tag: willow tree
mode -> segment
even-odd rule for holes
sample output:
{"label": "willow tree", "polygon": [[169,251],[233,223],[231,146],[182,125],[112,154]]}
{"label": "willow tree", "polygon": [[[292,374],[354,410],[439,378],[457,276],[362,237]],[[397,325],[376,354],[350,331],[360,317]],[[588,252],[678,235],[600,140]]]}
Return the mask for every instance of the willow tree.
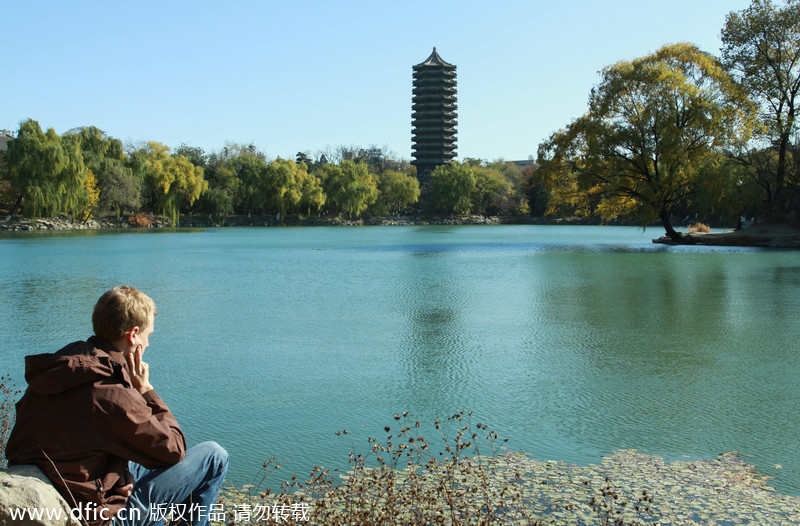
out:
{"label": "willow tree", "polygon": [[367,164],[363,162],[356,163],[346,159],[338,165],[327,165],[322,168],[323,186],[327,199],[327,203],[333,207],[336,207],[351,218],[355,218],[376,202],[379,194],[377,176],[369,172]]}
{"label": "willow tree", "polygon": [[168,147],[160,143],[150,141],[146,149],[144,168],[145,180],[153,196],[155,210],[170,217],[174,225],[178,225],[181,206],[191,206],[209,186],[203,177],[203,169],[192,164],[188,158],[180,155],[172,156]]}
{"label": "willow tree", "polygon": [[603,69],[601,82],[591,91],[588,112],[539,146],[540,178],[551,193],[550,212],[566,208],[578,214],[597,214],[606,221],[620,216],[637,218],[645,225],[660,217],[667,235],[675,241],[681,238],[670,222],[670,212],[676,204],[690,202],[700,180],[718,173],[713,165],[719,158],[718,151],[727,145],[746,140],[754,124],[754,105],[717,60],[689,43],[666,45],[653,54],[631,61],[620,62]]}
{"label": "willow tree", "polygon": [[300,203],[302,196],[302,177],[301,172],[306,172],[305,164],[298,165],[292,159],[286,160],[278,158],[267,165],[266,176],[267,191],[272,208],[276,211],[280,220],[285,219],[287,211],[294,208]]}
{"label": "willow tree", "polygon": [[301,197],[300,204],[307,212],[309,216],[315,211],[318,213],[321,208],[326,204],[326,196],[323,190],[321,182],[314,174],[308,172],[305,163],[302,162],[297,164],[299,168],[299,182],[301,190]]}
{"label": "willow tree", "polygon": [[269,206],[270,197],[267,191],[267,163],[263,156],[251,153],[243,150],[228,159],[223,167],[228,171],[223,171],[219,166],[215,171],[215,176],[224,175],[223,187],[231,189],[234,200],[234,209],[247,214],[259,214],[267,210]]}
{"label": "willow tree", "polygon": [[60,136],[51,128],[44,133],[36,120],[28,119],[21,124],[16,138],[10,140],[4,157],[10,182],[17,197],[17,203],[22,209],[24,215],[32,219],[45,216],[53,216],[59,214],[62,208],[62,194],[59,188],[59,177],[66,164]]}
{"label": "willow tree", "polygon": [[[776,191],[780,190],[784,185],[791,166],[788,154],[791,136],[797,127],[797,106],[800,94],[800,0],[787,0],[783,6],[777,6],[770,0],[753,0],[751,7],[739,12],[731,12],[721,33],[723,61],[735,77],[759,104],[767,138],[777,150],[777,161],[774,174]],[[772,198],[773,190],[767,189],[768,197]]]}
{"label": "willow tree", "polygon": [[398,215],[411,205],[418,202],[420,195],[420,189],[418,180],[414,177],[401,172],[390,170],[386,170],[379,178],[380,199],[388,210]]}
{"label": "willow tree", "polygon": [[69,216],[83,220],[84,216],[90,215],[89,209],[96,204],[97,200],[94,195],[96,191],[96,184],[93,175],[88,183],[87,180],[88,172],[81,150],[80,138],[76,135],[67,133],[61,137],[62,163],[58,176],[58,185],[57,190],[60,196],[61,211]]}

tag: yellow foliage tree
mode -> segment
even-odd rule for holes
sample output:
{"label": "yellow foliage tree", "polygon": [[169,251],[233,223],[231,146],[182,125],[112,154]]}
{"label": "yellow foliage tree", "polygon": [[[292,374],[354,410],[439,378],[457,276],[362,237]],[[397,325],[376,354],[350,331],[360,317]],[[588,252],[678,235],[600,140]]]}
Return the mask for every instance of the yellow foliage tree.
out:
{"label": "yellow foliage tree", "polygon": [[91,170],[87,170],[86,176],[84,180],[84,187],[86,194],[87,203],[83,213],[83,220],[84,222],[92,219],[97,207],[99,201],[100,193],[95,176]]}
{"label": "yellow foliage tree", "polygon": [[755,125],[755,106],[715,58],[688,43],[666,45],[653,54],[631,61],[620,62],[603,69],[601,83],[591,91],[588,112],[539,146],[540,179],[551,194],[549,213],[568,210],[579,215],[597,214],[606,221],[621,216],[636,217],[645,225],[659,217],[668,236],[674,240],[681,239],[670,222],[670,211],[677,203],[690,201],[701,179],[718,173],[712,166],[720,149],[733,143],[746,141]]}
{"label": "yellow foliage tree", "polygon": [[208,189],[208,184],[203,177],[203,169],[192,164],[187,157],[181,155],[171,156],[169,147],[157,142],[150,142],[147,147],[145,165],[145,175],[147,184],[153,191],[156,211],[170,217],[173,225],[178,226],[181,206],[185,204],[190,206]]}

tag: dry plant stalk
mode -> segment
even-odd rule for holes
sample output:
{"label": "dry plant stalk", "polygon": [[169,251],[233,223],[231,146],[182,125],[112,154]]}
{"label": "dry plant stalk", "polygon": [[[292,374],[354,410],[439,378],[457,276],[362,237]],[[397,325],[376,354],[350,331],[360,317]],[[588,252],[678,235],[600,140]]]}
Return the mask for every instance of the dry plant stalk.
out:
{"label": "dry plant stalk", "polygon": [[[308,506],[308,516],[301,519],[289,516],[267,524],[362,525],[404,525],[413,526],[444,525],[451,526],[507,523],[534,526],[556,523],[552,517],[536,517],[524,489],[539,482],[525,479],[518,471],[510,470],[497,463],[499,435],[483,423],[471,424],[472,413],[461,411],[442,422],[436,418],[434,428],[443,445],[440,451],[433,451],[418,421],[410,422],[407,413],[394,415],[395,425],[383,427],[387,437],[382,442],[373,437],[368,438],[369,449],[365,454],[358,453],[347,430],[336,432],[338,436],[351,439],[348,473],[336,473],[341,481],[336,485],[330,471],[316,466],[306,481],[300,481],[295,475],[281,485],[281,492],[259,491],[259,485],[275,472],[274,458],[263,465],[261,483],[224,490],[219,500],[224,503],[228,514],[227,525],[248,524],[238,518],[232,508],[243,502],[258,502],[273,508],[302,504]],[[598,498],[594,519],[621,525],[613,507],[601,506]]]}

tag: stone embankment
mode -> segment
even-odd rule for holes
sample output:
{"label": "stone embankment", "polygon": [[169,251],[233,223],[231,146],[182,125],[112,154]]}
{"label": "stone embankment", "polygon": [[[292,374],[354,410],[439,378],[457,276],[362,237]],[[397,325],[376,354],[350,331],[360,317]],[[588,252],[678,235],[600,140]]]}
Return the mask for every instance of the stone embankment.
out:
{"label": "stone embankment", "polygon": [[159,227],[168,226],[168,221],[158,220],[159,219],[152,220],[151,225],[139,225],[133,224],[126,218],[118,219],[120,220],[107,218],[98,220],[92,219],[85,221],[76,221],[65,218],[41,218],[34,221],[27,219],[9,219],[4,221],[0,220],[0,231],[55,231],[78,230],[107,229]]}
{"label": "stone embankment", "polygon": [[[444,218],[425,216],[373,217],[362,219],[328,218],[309,218],[299,219],[293,216],[282,220],[269,216],[232,216],[226,219],[222,225],[216,225],[208,217],[188,216],[181,218],[180,227],[202,227],[225,226],[230,227],[245,226],[372,226],[459,225],[489,225],[500,224],[504,222],[498,217],[476,215]],[[170,220],[160,218],[140,217],[142,215],[129,218],[103,218],[98,220],[76,221],[65,218],[41,218],[34,221],[18,218],[0,220],[0,231],[53,231],[132,228],[158,228],[171,226]]]}

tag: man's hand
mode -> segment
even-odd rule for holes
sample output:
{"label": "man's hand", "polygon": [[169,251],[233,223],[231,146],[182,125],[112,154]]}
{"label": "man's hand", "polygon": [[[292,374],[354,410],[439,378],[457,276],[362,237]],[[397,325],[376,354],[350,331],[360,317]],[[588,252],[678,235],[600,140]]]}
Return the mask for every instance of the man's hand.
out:
{"label": "man's hand", "polygon": [[135,482],[133,477],[131,473],[126,470],[124,476],[124,480],[125,484],[119,487],[119,492],[126,497],[130,496],[135,486]]}
{"label": "man's hand", "polygon": [[149,382],[149,367],[147,363],[142,360],[143,349],[141,346],[137,346],[133,353],[127,354],[126,357],[133,386],[141,395],[154,389]]}

